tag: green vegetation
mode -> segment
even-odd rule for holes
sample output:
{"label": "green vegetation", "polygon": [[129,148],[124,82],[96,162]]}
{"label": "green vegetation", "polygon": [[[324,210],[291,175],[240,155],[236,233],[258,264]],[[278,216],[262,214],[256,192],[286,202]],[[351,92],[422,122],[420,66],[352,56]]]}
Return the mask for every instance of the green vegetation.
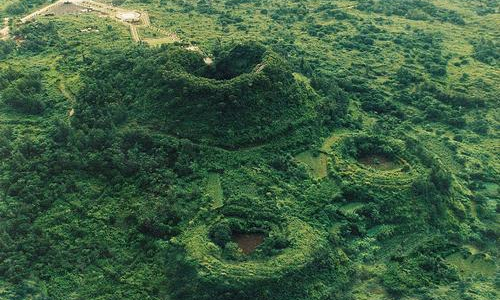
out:
{"label": "green vegetation", "polygon": [[[498,246],[500,214],[499,108],[500,80],[498,41],[498,1],[472,0],[253,1],[243,0],[200,1],[128,0],[100,1],[126,9],[148,12],[152,27],[136,25],[143,42],[132,40],[131,26],[98,12],[40,16],[23,24],[19,19],[52,1],[0,0],[0,17],[8,17],[9,35],[0,41],[0,299],[196,300],[201,299],[240,300],[392,300],[487,300],[499,298]],[[243,248],[241,238],[250,238],[251,250]]]}
{"label": "green vegetation", "polygon": [[29,114],[39,114],[44,110],[45,102],[43,99],[46,95],[43,91],[43,85],[41,79],[41,73],[32,70],[30,74],[22,74],[12,69],[7,69],[0,74],[2,85],[0,88],[1,92],[0,97],[6,105],[17,111]]}
{"label": "green vegetation", "polygon": [[8,1],[4,1],[0,2],[0,3],[3,7],[3,10],[2,15],[9,16],[13,16],[20,15],[24,14],[28,12],[32,9],[37,7],[43,4],[50,3],[50,1],[46,0],[22,0],[12,1],[6,0]]}
{"label": "green vegetation", "polygon": [[444,22],[448,22],[459,25],[465,25],[464,19],[455,11],[448,9],[438,7],[431,2],[419,0],[394,0],[384,1],[360,0],[357,7],[358,9],[371,12],[383,13],[389,16],[392,15],[402,16],[411,20],[438,20]]}
{"label": "green vegetation", "polygon": [[485,40],[486,39],[481,39],[473,44],[475,53],[473,57],[482,62],[492,65],[498,65],[498,61],[500,58],[500,46],[497,41]]}
{"label": "green vegetation", "polygon": [[[130,53],[111,54],[105,53],[95,58],[93,65],[88,71],[84,80],[86,88],[82,90],[82,101],[78,109],[81,113],[77,115],[78,122],[86,122],[95,117],[95,111],[109,110],[110,106],[128,110],[127,116],[111,116],[109,122],[118,122],[126,117],[173,135],[205,144],[212,144],[233,148],[261,143],[309,121],[316,117],[314,111],[317,96],[310,87],[295,79],[290,69],[282,59],[257,44],[235,46],[220,55],[213,65],[205,65],[202,54],[181,50],[177,47],[165,47],[158,49],[133,49]],[[158,79],[137,86],[137,76],[150,76]]]}

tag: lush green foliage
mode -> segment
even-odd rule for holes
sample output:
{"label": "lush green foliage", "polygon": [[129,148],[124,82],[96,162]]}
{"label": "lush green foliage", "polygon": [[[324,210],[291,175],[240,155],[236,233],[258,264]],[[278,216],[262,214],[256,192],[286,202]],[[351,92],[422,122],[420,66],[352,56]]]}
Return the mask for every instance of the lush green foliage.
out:
{"label": "lush green foliage", "polygon": [[20,15],[26,13],[31,9],[43,4],[44,4],[50,1],[45,0],[20,0],[18,1],[13,1],[7,4],[5,8],[5,13],[8,15]]}
{"label": "lush green foliage", "polygon": [[33,114],[39,114],[44,110],[45,102],[42,98],[46,97],[41,79],[41,74],[33,70],[28,74],[22,74],[12,69],[5,69],[0,75],[0,101],[14,109],[21,112]]}
{"label": "lush green foliage", "polygon": [[420,0],[389,0],[383,1],[361,0],[356,8],[366,11],[381,13],[388,15],[394,15],[403,16],[406,18],[413,20],[425,20],[434,19],[445,22],[450,22],[459,25],[464,25],[465,22],[461,16],[456,12],[452,10],[440,8],[433,4],[432,2]]}
{"label": "lush green foliage", "polygon": [[[265,141],[275,136],[313,119],[315,115],[313,110],[317,104],[318,98],[314,91],[303,82],[296,80],[290,69],[282,59],[256,45],[237,45],[226,54],[222,54],[213,67],[205,64],[201,55],[193,52],[181,51],[177,48],[153,50],[137,49],[125,54],[104,53],[94,59],[92,66],[84,78],[85,88],[81,90],[82,101],[79,105],[78,122],[90,122],[98,113],[107,115],[105,122],[116,125],[122,123],[128,118],[144,123],[170,134],[200,142],[234,148]],[[137,77],[156,78],[137,85]]]}
{"label": "lush green foliage", "polygon": [[[11,38],[0,42],[0,299],[94,299],[111,300],[208,299],[348,300],[381,299],[488,300],[498,298],[499,179],[498,140],[498,102],[500,74],[498,67],[498,1],[365,0],[361,1],[222,0],[218,1],[113,0],[103,2],[149,12],[153,25],[176,33],[184,42],[157,47],[132,43],[127,26],[94,13],[45,17],[21,25],[17,18],[50,1],[0,0],[0,15],[11,17]],[[235,234],[257,234],[264,240],[252,253],[244,254],[234,238]]]}
{"label": "lush green foliage", "polygon": [[483,38],[473,44],[475,52],[474,57],[478,60],[491,65],[499,65],[498,61],[500,58],[500,47],[497,41],[486,40]]}

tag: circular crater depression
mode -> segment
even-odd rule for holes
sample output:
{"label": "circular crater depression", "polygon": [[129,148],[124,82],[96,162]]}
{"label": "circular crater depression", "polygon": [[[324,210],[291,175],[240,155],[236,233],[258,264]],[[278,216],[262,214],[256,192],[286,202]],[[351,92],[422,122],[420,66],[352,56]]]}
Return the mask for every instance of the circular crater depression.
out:
{"label": "circular crater depression", "polygon": [[260,233],[232,233],[231,236],[231,240],[236,243],[243,253],[247,255],[251,253],[260,245],[264,242],[265,236],[264,234]]}
{"label": "circular crater depression", "polygon": [[150,107],[152,121],[166,129],[169,133],[201,143],[236,149],[245,146],[251,146],[263,143],[303,124],[314,119],[316,115],[315,108],[319,100],[317,95],[305,82],[297,80],[287,62],[275,53],[258,44],[247,43],[237,45],[219,53],[212,65],[205,65],[202,54],[186,50],[178,55],[177,61],[164,73],[161,87],[155,100]]}
{"label": "circular crater depression", "polygon": [[264,47],[257,44],[238,44],[229,50],[223,51],[219,55],[214,64],[209,66],[202,72],[198,75],[205,77],[220,80],[229,80],[244,74],[261,71],[265,66],[264,57],[266,53],[266,49]]}
{"label": "circular crater depression", "polygon": [[410,186],[417,174],[423,172],[423,167],[422,165],[403,140],[393,138],[384,136],[376,136],[365,134],[351,134],[340,137],[333,146],[332,157],[333,162],[332,167],[340,176],[354,182],[372,185],[378,185],[398,187]]}
{"label": "circular crater depression", "polygon": [[[179,238],[179,242],[185,250],[186,259],[190,261],[195,270],[195,275],[191,280],[197,283],[198,290],[193,292],[217,297],[222,289],[229,295],[236,295],[240,293],[261,297],[265,291],[261,290],[262,285],[274,285],[277,293],[287,292],[301,294],[303,290],[297,280],[292,284],[289,279],[306,274],[313,274],[317,271],[314,267],[322,253],[327,250],[326,237],[308,224],[298,219],[290,219],[285,222],[283,228],[286,233],[286,242],[278,241],[269,246],[271,240],[276,240],[273,230],[266,232],[252,232],[244,233],[236,232],[225,236],[228,240],[221,243],[220,236],[213,238],[213,226],[199,225],[185,231]],[[233,246],[234,242],[242,248],[240,256],[235,257],[226,251]],[[265,252],[263,248],[270,247],[279,248],[279,251]]]}

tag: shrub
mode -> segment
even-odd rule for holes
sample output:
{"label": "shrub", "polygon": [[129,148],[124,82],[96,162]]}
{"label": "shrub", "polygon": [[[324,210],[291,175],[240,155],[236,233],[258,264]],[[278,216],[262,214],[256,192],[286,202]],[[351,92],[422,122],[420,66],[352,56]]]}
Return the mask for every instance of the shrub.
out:
{"label": "shrub", "polygon": [[209,232],[209,236],[212,241],[219,246],[219,247],[224,248],[227,243],[231,241],[231,235],[232,233],[231,228],[228,222],[224,221],[220,222],[219,222],[213,226],[212,227]]}
{"label": "shrub", "polygon": [[474,52],[473,57],[478,60],[484,63],[489,64],[494,66],[499,64],[500,54],[500,46],[497,42],[492,40],[488,40],[482,37],[481,39],[472,43],[474,48]]}
{"label": "shrub", "polygon": [[445,193],[449,192],[449,190],[451,186],[452,181],[452,177],[450,173],[442,169],[443,168],[433,167],[430,176],[430,181],[434,184],[438,191]]}
{"label": "shrub", "polygon": [[0,40],[0,60],[4,59],[4,58],[15,50],[15,42],[11,40],[7,40],[7,41]]}
{"label": "shrub", "polygon": [[[0,92],[0,100],[14,109],[22,113],[37,114],[41,113],[44,109],[44,99],[46,96],[43,87],[40,74],[36,72],[26,75],[18,73],[14,73],[9,70],[1,76],[5,79],[5,82],[0,83],[0,88],[4,85],[4,89]],[[9,76],[15,76],[10,78]]]}

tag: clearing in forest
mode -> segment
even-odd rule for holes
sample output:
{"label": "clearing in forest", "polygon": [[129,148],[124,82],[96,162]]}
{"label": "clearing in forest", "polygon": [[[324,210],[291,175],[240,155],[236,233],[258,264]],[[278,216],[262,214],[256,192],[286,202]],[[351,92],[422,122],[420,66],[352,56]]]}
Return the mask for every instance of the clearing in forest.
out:
{"label": "clearing in forest", "polygon": [[362,156],[358,158],[358,161],[362,164],[378,170],[386,171],[398,169],[401,165],[386,155],[380,154],[368,154]]}
{"label": "clearing in forest", "polygon": [[223,191],[220,178],[220,175],[216,173],[211,173],[208,175],[207,182],[207,192],[214,201],[211,208],[215,209],[219,208],[223,206],[223,199],[224,201]]}
{"label": "clearing in forest", "polygon": [[486,254],[482,253],[470,253],[467,255],[463,253],[455,253],[445,258],[447,262],[455,266],[460,273],[467,276],[475,274],[479,274],[485,276],[493,276],[496,271],[496,267],[493,258]]}
{"label": "clearing in forest", "polygon": [[363,203],[359,202],[351,202],[353,203],[349,203],[341,207],[340,210],[341,212],[349,214],[354,213],[358,210],[362,208],[364,205]]}
{"label": "clearing in forest", "polygon": [[327,167],[328,158],[325,154],[321,153],[316,154],[311,151],[306,151],[301,153],[296,156],[296,160],[306,165],[314,178],[319,179],[325,178],[328,174]]}
{"label": "clearing in forest", "polygon": [[328,155],[324,153],[328,153],[331,151],[331,147],[339,140],[342,138],[342,134],[334,133],[325,139],[318,154],[313,153],[313,151],[306,151],[299,154],[295,157],[296,160],[302,163],[307,165],[313,175],[315,179],[321,179],[327,177],[328,173]]}

